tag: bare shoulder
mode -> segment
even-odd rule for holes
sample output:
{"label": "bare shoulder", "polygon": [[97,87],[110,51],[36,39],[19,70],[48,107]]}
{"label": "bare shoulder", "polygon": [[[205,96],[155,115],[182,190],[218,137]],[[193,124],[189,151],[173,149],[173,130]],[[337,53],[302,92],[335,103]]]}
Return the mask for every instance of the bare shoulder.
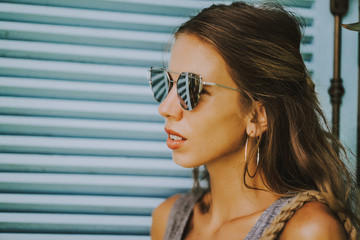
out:
{"label": "bare shoulder", "polygon": [[154,240],[162,240],[164,236],[166,228],[169,215],[172,208],[175,202],[178,198],[181,195],[177,194],[167,199],[156,208],[154,210],[152,213],[151,239]]}
{"label": "bare shoulder", "polygon": [[301,209],[297,210],[293,217],[289,220],[280,236],[280,240],[285,240],[290,239],[295,240],[299,239],[318,240],[331,240],[340,240],[346,239],[346,234],[344,228],[341,223],[331,210],[325,205],[319,202],[309,202],[304,205]]}

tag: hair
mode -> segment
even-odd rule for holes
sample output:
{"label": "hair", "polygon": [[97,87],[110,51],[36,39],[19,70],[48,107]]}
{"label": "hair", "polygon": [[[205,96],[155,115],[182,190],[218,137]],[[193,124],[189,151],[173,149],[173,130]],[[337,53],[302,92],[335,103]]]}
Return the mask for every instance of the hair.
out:
{"label": "hair", "polygon": [[[296,16],[279,5],[275,4],[265,4],[256,6],[240,2],[235,2],[229,5],[220,4],[210,6],[180,26],[175,33],[175,38],[182,34],[193,34],[206,43],[214,47],[227,63],[228,71],[239,88],[243,90],[241,101],[241,106],[250,111],[254,111],[256,101],[264,106],[266,111],[268,128],[258,140],[258,146],[250,153],[254,157],[259,146],[260,152],[260,159],[256,174],[260,173],[268,190],[281,195],[297,194],[312,190],[326,194],[326,200],[333,211],[343,213],[350,217],[356,226],[360,223],[356,216],[358,203],[354,192],[356,188],[350,172],[340,158],[347,159],[345,149],[330,131],[316,96],[314,85],[306,68],[300,52],[300,48],[302,37],[302,25]],[[246,175],[252,177],[245,164],[246,170],[243,177],[246,186],[251,188],[246,182]],[[194,172],[195,186],[199,186],[197,181],[199,172],[196,168]]]}

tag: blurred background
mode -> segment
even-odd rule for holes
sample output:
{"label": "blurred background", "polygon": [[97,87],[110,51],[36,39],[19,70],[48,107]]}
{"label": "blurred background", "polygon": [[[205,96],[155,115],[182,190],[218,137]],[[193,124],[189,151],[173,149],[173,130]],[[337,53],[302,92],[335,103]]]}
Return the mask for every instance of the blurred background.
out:
{"label": "blurred background", "polygon": [[[157,105],[152,98],[146,77],[149,66],[162,66],[167,57],[165,50],[171,40],[174,29],[201,9],[210,5],[216,1],[178,0],[21,0],[4,1],[0,0],[0,239],[7,240],[114,240],[150,240],[151,211],[166,198],[176,192],[187,192],[192,185],[191,170],[178,167],[171,161],[171,152],[166,148],[163,120],[157,113]],[[331,108],[328,90],[333,71],[333,18],[328,0],[282,0],[283,4],[304,18],[306,25],[302,47],[303,57],[315,83],[321,104],[330,122]],[[340,126],[340,140],[356,154],[356,140],[358,73],[358,33],[342,29],[342,76],[345,92],[341,109]],[[358,22],[359,4],[357,0],[349,0],[349,10],[343,18],[344,23]],[[357,159],[351,155],[349,167],[355,171]]]}

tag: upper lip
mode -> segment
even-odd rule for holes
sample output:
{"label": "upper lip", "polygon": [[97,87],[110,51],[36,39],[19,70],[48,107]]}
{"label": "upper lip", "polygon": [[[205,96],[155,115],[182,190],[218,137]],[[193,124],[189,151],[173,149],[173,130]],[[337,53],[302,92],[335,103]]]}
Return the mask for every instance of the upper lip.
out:
{"label": "upper lip", "polygon": [[175,135],[181,137],[183,139],[187,139],[180,134],[173,130],[166,128],[165,127],[165,132],[169,134],[170,135]]}

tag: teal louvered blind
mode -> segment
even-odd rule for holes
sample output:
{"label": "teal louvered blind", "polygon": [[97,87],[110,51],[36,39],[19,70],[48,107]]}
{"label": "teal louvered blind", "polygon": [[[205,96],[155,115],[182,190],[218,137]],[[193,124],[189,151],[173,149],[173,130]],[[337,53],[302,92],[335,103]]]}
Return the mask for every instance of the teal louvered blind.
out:
{"label": "teal louvered blind", "polygon": [[[164,58],[163,49],[170,40],[173,29],[186,20],[189,15],[212,3],[212,1],[120,0],[79,0],[75,1],[16,0],[12,1],[0,1],[0,232],[0,239],[41,240],[71,239],[76,240],[148,239],[151,222],[151,211],[167,197],[175,193],[188,191],[192,184],[190,170],[178,167],[171,161],[171,153],[166,146],[162,119],[157,112],[157,106],[152,99],[146,79],[146,71],[149,66],[161,66]],[[312,1],[299,1],[294,8],[306,18],[308,26],[303,44],[305,48],[304,57],[311,71],[313,30],[311,26],[313,20]]]}

